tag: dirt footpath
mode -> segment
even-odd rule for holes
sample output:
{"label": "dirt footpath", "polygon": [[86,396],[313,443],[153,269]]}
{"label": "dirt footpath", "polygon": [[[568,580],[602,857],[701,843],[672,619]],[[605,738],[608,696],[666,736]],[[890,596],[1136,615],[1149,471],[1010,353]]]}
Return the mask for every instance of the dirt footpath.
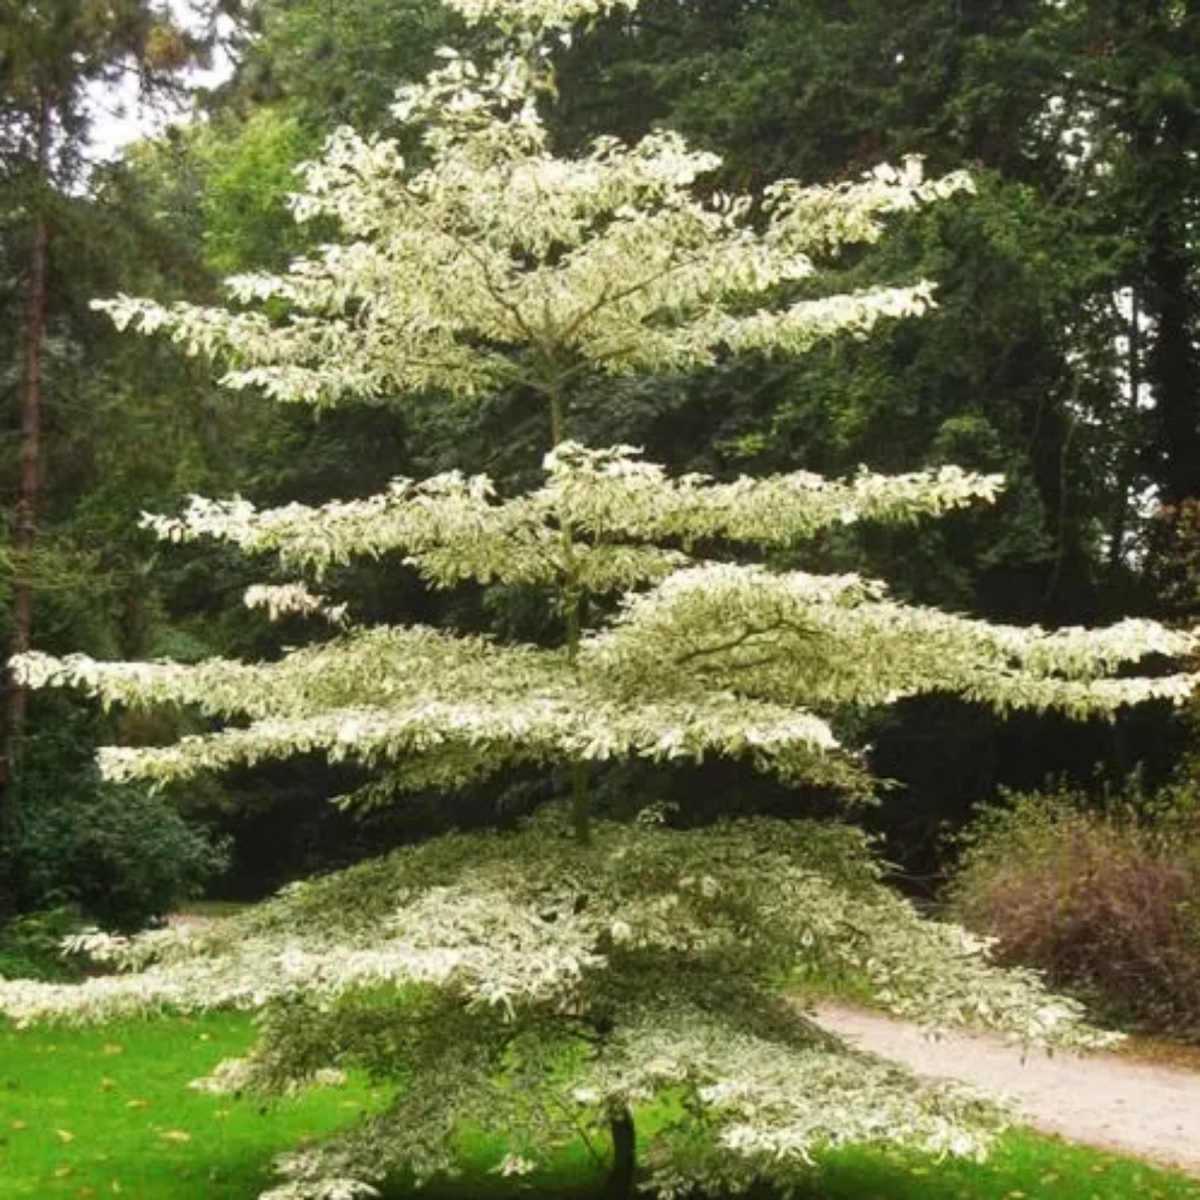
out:
{"label": "dirt footpath", "polygon": [[875,1014],[834,1005],[819,1005],[815,1013],[820,1024],[854,1044],[930,1078],[959,1081],[987,1094],[1006,1099],[1033,1127],[1077,1142],[1134,1156],[1200,1177],[1200,1073],[1137,1063],[1102,1054],[1074,1056],[1032,1053],[1027,1057],[1001,1040],[985,1035],[953,1035],[939,1041],[929,1041],[916,1026]]}

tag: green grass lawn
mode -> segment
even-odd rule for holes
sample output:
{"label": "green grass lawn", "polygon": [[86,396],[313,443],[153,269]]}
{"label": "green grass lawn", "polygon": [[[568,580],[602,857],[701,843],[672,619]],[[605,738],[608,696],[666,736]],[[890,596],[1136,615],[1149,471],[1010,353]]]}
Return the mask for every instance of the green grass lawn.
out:
{"label": "green grass lawn", "polygon": [[[0,1030],[0,1197],[75,1200],[115,1196],[144,1200],[248,1200],[268,1181],[271,1156],[305,1137],[329,1132],[381,1098],[362,1084],[314,1094],[263,1112],[255,1103],[190,1091],[185,1084],[222,1058],[240,1052],[248,1042],[249,1020],[241,1015],[218,1015],[198,1019],[132,1023],[82,1031],[64,1029]],[[987,1165],[911,1160],[851,1152],[831,1157],[809,1195],[812,1200],[1185,1200],[1200,1200],[1200,1183],[1024,1133],[1013,1133]],[[541,1176],[535,1188],[502,1180],[482,1170],[495,1155],[482,1155],[479,1177],[435,1189],[440,1200],[490,1200],[525,1195],[555,1200],[588,1195],[594,1169],[583,1152],[565,1153],[552,1176]]]}
{"label": "green grass lawn", "polygon": [[365,1087],[322,1091],[263,1113],[257,1104],[189,1090],[186,1084],[222,1059],[241,1052],[248,1043],[249,1020],[243,1015],[225,1014],[199,1019],[132,1023],[85,1030],[53,1028],[0,1032],[0,1198],[81,1199],[119,1195],[141,1200],[248,1200],[270,1180],[270,1159],[302,1138],[335,1129],[375,1100]]}
{"label": "green grass lawn", "polygon": [[1088,1200],[1179,1200],[1200,1198],[1200,1182],[1152,1169],[1132,1160],[1094,1152],[1022,1131],[1008,1134],[986,1165],[950,1161],[931,1163],[858,1153],[838,1155],[826,1164],[824,1178],[811,1195],[822,1200]]}

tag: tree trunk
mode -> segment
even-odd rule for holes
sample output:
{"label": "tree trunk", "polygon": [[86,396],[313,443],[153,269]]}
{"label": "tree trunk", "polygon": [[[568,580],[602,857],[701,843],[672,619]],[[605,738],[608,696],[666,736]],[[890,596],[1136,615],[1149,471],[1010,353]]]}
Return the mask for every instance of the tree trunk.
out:
{"label": "tree trunk", "polygon": [[1131,36],[1136,36],[1137,62],[1162,64],[1166,74],[1176,73],[1180,87],[1172,88],[1148,79],[1146,93],[1131,92],[1131,145],[1136,173],[1132,181],[1137,190],[1134,213],[1142,240],[1143,301],[1153,327],[1144,362],[1145,375],[1153,387],[1158,428],[1149,472],[1159,487],[1161,503],[1173,508],[1200,497],[1200,356],[1195,339],[1200,306],[1194,275],[1195,253],[1192,220],[1195,190],[1195,129],[1200,117],[1200,104],[1184,85],[1183,65],[1195,58],[1195,33],[1179,23],[1167,0],[1143,0],[1130,6]]}
{"label": "tree trunk", "polygon": [[[37,532],[40,485],[41,430],[41,362],[45,323],[45,282],[48,236],[45,219],[39,214],[34,220],[29,282],[22,340],[21,441],[19,492],[16,508],[14,556],[17,567],[14,589],[13,654],[19,654],[31,649],[33,625],[33,592],[30,576],[30,561]],[[27,691],[13,686],[10,695],[9,739],[19,741],[24,730]]]}
{"label": "tree trunk", "polygon": [[1188,255],[1181,234],[1163,214],[1151,226],[1146,261],[1151,310],[1156,327],[1148,361],[1155,387],[1160,429],[1157,458],[1160,467],[1158,480],[1163,502],[1173,507],[1200,496],[1200,362],[1192,335],[1198,307],[1190,285]]}
{"label": "tree trunk", "polygon": [[626,1107],[610,1117],[610,1133],[612,1145],[612,1162],[605,1192],[606,1200],[631,1200],[635,1193],[636,1175],[636,1130],[633,1115]]}
{"label": "tree trunk", "polygon": [[[46,322],[49,233],[44,204],[48,185],[51,132],[50,106],[44,102],[39,115],[36,172],[34,182],[28,267],[21,340],[20,423],[20,464],[13,539],[13,632],[9,649],[11,656],[31,649],[34,617],[31,559],[38,526],[42,419],[42,363]],[[12,853],[19,813],[13,772],[27,723],[28,692],[16,683],[6,668],[5,724],[0,754],[0,914],[12,906],[14,886]]]}

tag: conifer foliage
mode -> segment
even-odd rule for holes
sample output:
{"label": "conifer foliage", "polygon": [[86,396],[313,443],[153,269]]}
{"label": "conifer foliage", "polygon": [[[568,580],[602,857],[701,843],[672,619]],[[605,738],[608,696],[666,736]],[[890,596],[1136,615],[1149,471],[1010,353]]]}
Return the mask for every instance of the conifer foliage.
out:
{"label": "conifer foliage", "polygon": [[[0,1007],[22,1021],[239,1005],[260,1011],[260,1038],[248,1059],[224,1064],[203,1086],[285,1093],[360,1066],[398,1084],[393,1104],[332,1141],[286,1158],[273,1200],[369,1196],[393,1172],[425,1178],[454,1171],[472,1129],[502,1141],[498,1171],[536,1172],[554,1145],[583,1137],[609,1165],[612,1196],[645,1185],[664,1198],[796,1177],[822,1148],[857,1140],[971,1155],[986,1149],[990,1119],[973,1101],[914,1082],[825,1035],[778,988],[798,972],[851,971],[889,1008],[935,1024],[977,1023],[1041,1044],[1095,1041],[1075,1006],[1048,995],[1032,975],[990,967],[982,947],[961,930],[924,921],[886,889],[860,835],[841,825],[744,820],[678,830],[652,806],[631,824],[598,819],[588,790],[593,763],[741,757],[783,778],[863,790],[865,769],[835,732],[840,712],[939,690],[995,705],[1104,715],[1125,704],[1188,695],[1191,676],[1138,677],[1120,669],[1149,655],[1184,656],[1195,639],[1135,620],[1103,631],[1015,629],[902,604],[878,581],[798,570],[812,537],[862,521],[905,522],[993,498],[1001,481],[952,469],[831,481],[804,473],[729,482],[669,474],[628,447],[590,449],[570,440],[573,390],[597,376],[698,369],[731,353],[795,354],[832,335],[864,336],[882,318],[917,316],[933,302],[928,282],[830,297],[817,289],[822,257],[881,236],[886,216],[969,188],[962,175],[927,182],[914,162],[834,188],[780,182],[762,198],[696,192],[716,161],[665,132],[632,146],[605,139],[577,158],[556,157],[543,113],[553,94],[552,47],[576,21],[635,6],[633,0],[453,0],[466,19],[494,23],[497,46],[483,65],[449,52],[429,81],[401,92],[396,115],[425,134],[411,165],[393,142],[340,132],[306,173],[295,215],[335,223],[343,237],[280,275],[234,278],[229,310],[119,298],[103,305],[119,324],[168,335],[224,364],[226,384],[297,404],[377,403],[420,388],[471,396],[518,386],[547,411],[551,447],[541,488],[506,498],[486,478],[447,474],[360,501],[260,510],[245,500],[194,500],[182,516],[147,520],[167,540],[218,538],[277,561],[294,581],[252,588],[248,603],[329,623],[330,638],[266,663],[108,663],[27,653],[16,665],[26,685],[82,687],[106,704],[198,706],[220,727],[166,746],[108,748],[101,761],[108,778],[164,782],[307,751],[377,767],[379,779],[347,802],[391,803],[408,788],[455,787],[519,766],[566,768],[569,795],[516,832],[453,834],[286,892],[260,908],[202,932],[83,939],[123,970],[74,988],[0,983]],[[558,646],[516,644],[442,628],[358,626],[351,600],[322,594],[321,577],[357,556],[394,557],[415,567],[432,588],[526,584],[552,597],[564,631]]]}

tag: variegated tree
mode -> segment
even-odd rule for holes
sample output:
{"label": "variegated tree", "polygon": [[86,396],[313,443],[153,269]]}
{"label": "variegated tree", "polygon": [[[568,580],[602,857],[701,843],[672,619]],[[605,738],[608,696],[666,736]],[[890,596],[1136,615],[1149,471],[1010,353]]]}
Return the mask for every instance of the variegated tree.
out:
{"label": "variegated tree", "polygon": [[[421,388],[469,396],[516,384],[546,410],[551,449],[539,490],[501,498],[487,479],[450,474],[361,501],[260,511],[248,502],[195,500],[183,516],[149,521],[167,539],[219,538],[278,561],[297,581],[251,589],[250,603],[331,622],[330,638],[269,663],[111,663],[27,654],[17,666],[29,686],[79,686],[110,705],[194,705],[226,725],[171,745],[104,750],[108,777],[166,782],[306,751],[376,767],[378,778],[348,802],[392,803],[410,788],[453,787],[520,767],[568,768],[569,796],[516,833],[456,834],[288,891],[263,907],[202,932],[85,939],[124,970],[77,987],[0,983],[0,1007],[21,1020],[237,1005],[260,1011],[259,1040],[247,1059],[224,1065],[204,1086],[287,1091],[360,1066],[397,1083],[395,1101],[331,1142],[288,1157],[274,1199],[368,1195],[394,1171],[425,1178],[455,1169],[472,1129],[492,1134],[501,1171],[535,1171],[555,1144],[582,1137],[609,1166],[610,1194],[625,1197],[641,1182],[664,1197],[801,1174],[822,1148],[860,1140],[971,1154],[986,1147],[988,1118],[971,1100],[923,1087],[823,1034],[780,987],[799,973],[852,972],[887,1007],[933,1023],[990,1025],[1035,1043],[1088,1041],[1079,1013],[1026,974],[995,970],[963,931],[923,921],[884,887],[860,836],[847,826],[750,820],[676,831],[653,809],[629,825],[596,819],[586,777],[597,762],[741,757],[783,778],[861,789],[865,772],[830,724],[841,711],[939,690],[995,705],[1100,715],[1144,699],[1187,695],[1190,676],[1131,676],[1126,663],[1189,652],[1194,640],[1136,620],[1100,632],[1018,630],[904,605],[871,579],[799,571],[808,538],[858,521],[905,522],[992,498],[1000,481],[951,469],[831,482],[804,473],[730,482],[671,476],[626,447],[594,451],[570,441],[572,393],[595,376],[702,369],[719,354],[801,352],[823,337],[865,335],[880,318],[917,316],[932,303],[929,284],[814,298],[822,256],[880,237],[885,216],[967,188],[962,176],[924,182],[915,163],[837,188],[780,183],[760,198],[694,192],[716,161],[663,132],[630,147],[607,139],[578,159],[555,156],[541,109],[549,95],[549,44],[573,21],[635,0],[453,0],[467,18],[497,21],[502,45],[484,68],[450,54],[429,81],[400,93],[398,116],[426,130],[418,163],[407,165],[394,143],[341,132],[306,173],[296,217],[335,221],[345,236],[281,275],[235,278],[231,310],[120,299],[104,305],[119,323],[169,336],[224,363],[226,385],[313,406],[380,401]],[[530,584],[558,597],[562,643],[550,649],[424,627],[357,627],[348,602],[313,589],[330,568],[362,555],[411,563],[432,587]],[[635,1115],[656,1104],[655,1120],[639,1131]]]}

